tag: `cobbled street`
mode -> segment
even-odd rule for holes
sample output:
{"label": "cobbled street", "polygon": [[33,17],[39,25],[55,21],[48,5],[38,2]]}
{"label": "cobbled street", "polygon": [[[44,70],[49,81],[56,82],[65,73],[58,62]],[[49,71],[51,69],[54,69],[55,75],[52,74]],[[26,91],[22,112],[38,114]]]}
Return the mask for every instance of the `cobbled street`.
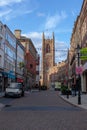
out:
{"label": "cobbled street", "polygon": [[0,110],[0,130],[87,130],[87,111],[83,109],[73,106],[61,99],[58,93],[58,91],[48,90],[46,91],[37,91],[26,93],[24,97],[20,98],[11,99],[9,98],[4,98],[4,97],[0,99],[0,102],[4,103],[7,106]]}

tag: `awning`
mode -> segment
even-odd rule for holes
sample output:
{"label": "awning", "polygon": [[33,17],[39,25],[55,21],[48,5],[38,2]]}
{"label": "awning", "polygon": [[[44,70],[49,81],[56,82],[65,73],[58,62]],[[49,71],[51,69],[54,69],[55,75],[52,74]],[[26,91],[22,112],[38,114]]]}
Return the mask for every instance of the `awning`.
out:
{"label": "awning", "polygon": [[8,73],[6,72],[2,72],[2,76],[3,75],[7,77],[8,77]]}
{"label": "awning", "polygon": [[13,71],[9,71],[8,76],[8,78],[15,79],[15,76]]}
{"label": "awning", "polygon": [[13,71],[8,71],[10,72],[2,72],[2,76],[3,75],[6,77],[13,79],[15,79],[15,75],[14,75]]}

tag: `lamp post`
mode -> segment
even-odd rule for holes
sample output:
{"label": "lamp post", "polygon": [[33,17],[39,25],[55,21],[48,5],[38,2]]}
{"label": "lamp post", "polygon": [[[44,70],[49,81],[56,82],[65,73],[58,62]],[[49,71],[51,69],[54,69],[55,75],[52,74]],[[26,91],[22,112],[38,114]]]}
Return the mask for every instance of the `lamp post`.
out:
{"label": "lamp post", "polygon": [[[81,102],[81,77],[79,73],[78,76],[78,85],[77,83],[78,87],[78,103],[80,106]],[[77,64],[78,62],[78,67],[80,67],[80,47],[78,43],[76,50],[77,48],[77,62],[78,60]]]}

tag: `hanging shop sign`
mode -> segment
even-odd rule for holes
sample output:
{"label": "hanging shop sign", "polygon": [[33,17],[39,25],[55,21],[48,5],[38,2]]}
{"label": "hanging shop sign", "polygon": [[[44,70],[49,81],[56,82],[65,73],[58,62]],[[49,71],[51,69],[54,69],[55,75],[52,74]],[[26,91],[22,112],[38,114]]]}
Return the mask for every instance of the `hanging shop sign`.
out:
{"label": "hanging shop sign", "polygon": [[87,60],[87,48],[82,48],[80,51],[80,59],[83,60]]}
{"label": "hanging shop sign", "polygon": [[76,72],[77,76],[78,74],[82,74],[83,70],[83,67],[81,66],[77,67],[76,68]]}

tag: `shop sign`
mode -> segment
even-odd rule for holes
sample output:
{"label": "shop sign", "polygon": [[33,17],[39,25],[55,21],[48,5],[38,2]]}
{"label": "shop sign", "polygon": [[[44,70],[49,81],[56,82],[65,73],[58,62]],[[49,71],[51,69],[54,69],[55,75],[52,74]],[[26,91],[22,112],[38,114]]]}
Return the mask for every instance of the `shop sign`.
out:
{"label": "shop sign", "polygon": [[87,48],[82,48],[80,51],[80,59],[83,60],[87,60]]}
{"label": "shop sign", "polygon": [[22,83],[23,81],[23,79],[17,78],[17,82],[18,82]]}

